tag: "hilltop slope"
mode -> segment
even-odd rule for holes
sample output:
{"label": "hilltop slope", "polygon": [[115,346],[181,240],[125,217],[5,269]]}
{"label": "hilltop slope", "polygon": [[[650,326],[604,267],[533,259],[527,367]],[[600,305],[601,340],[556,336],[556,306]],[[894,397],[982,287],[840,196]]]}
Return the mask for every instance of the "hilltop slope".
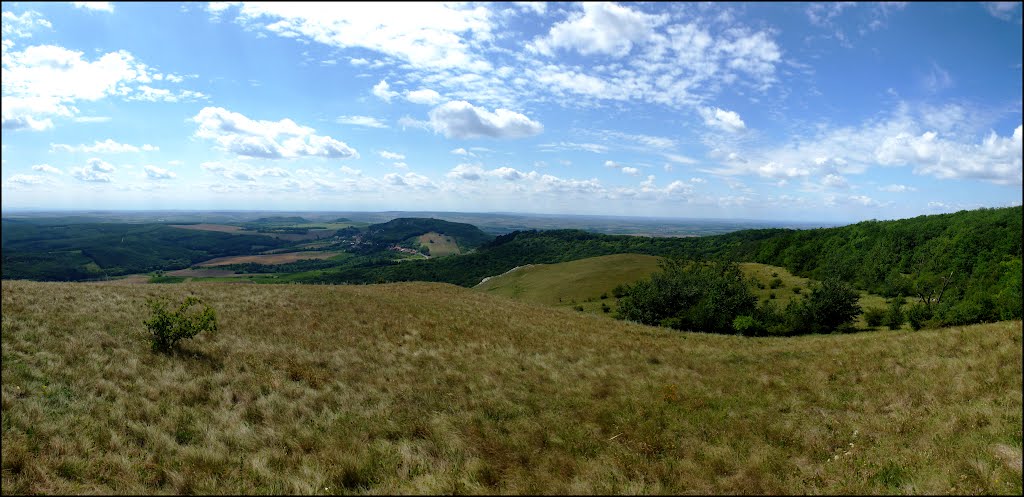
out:
{"label": "hilltop slope", "polygon": [[[136,286],[8,281],[2,282],[2,489],[11,493],[1021,493],[1021,321],[908,333],[889,331],[776,339],[680,333],[528,304],[444,284],[338,286],[194,284]],[[145,339],[146,297],[164,294],[178,300],[194,292],[216,309],[221,331],[183,344],[187,352],[173,357],[152,354]]]}

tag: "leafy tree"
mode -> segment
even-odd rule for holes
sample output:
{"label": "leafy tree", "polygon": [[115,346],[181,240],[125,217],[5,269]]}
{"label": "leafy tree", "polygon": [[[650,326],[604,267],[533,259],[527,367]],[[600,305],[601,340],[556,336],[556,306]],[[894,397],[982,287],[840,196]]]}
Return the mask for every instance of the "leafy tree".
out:
{"label": "leafy tree", "polygon": [[737,264],[722,262],[699,262],[687,263],[676,260],[669,260],[662,263],[662,272],[653,274],[651,279],[638,282],[627,289],[626,293],[619,301],[617,317],[652,325],[659,325],[678,329],[722,333],[734,333],[733,322],[737,316],[751,314],[755,311],[756,299],[745,282]]}
{"label": "leafy tree", "polygon": [[826,279],[812,289],[807,298],[803,300],[792,300],[786,308],[785,313],[785,318],[790,334],[821,333],[831,333],[851,324],[856,317],[861,311],[859,304],[859,295],[850,285],[841,281],[837,278],[831,277]]}
{"label": "leafy tree", "polygon": [[[144,322],[151,335],[151,345],[154,352],[168,353],[174,348],[179,340],[193,337],[202,331],[216,332],[217,328],[215,313],[213,309],[194,296],[188,296],[176,311],[168,311],[169,302],[165,299],[148,299],[147,302],[153,312],[153,316],[148,320]],[[201,306],[201,310],[193,309]]]}

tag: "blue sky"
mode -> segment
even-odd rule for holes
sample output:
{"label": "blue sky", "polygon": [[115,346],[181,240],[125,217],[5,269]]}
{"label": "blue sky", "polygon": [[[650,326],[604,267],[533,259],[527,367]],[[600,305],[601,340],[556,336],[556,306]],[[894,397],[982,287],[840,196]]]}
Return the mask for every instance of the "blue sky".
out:
{"label": "blue sky", "polygon": [[1020,204],[1022,176],[1021,3],[829,3],[825,4],[557,3],[442,4],[438,3],[54,3],[4,2],[2,74],[2,208],[83,209],[405,210],[590,214],[847,222]]}

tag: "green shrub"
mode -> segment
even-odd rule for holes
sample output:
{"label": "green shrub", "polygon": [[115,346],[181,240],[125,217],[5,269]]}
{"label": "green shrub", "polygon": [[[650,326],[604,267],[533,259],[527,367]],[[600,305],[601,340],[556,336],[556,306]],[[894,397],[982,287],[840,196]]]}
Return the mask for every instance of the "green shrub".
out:
{"label": "green shrub", "polygon": [[893,330],[899,329],[906,320],[906,316],[902,308],[905,303],[905,298],[901,296],[897,296],[890,300],[890,304],[886,312],[883,323],[890,329]]}
{"label": "green shrub", "polygon": [[919,302],[908,307],[906,314],[907,319],[912,329],[916,331],[921,329],[927,320],[931,319],[932,314],[929,308],[924,304]]}
{"label": "green shrub", "polygon": [[879,326],[883,323],[886,313],[885,309],[879,308],[867,308],[863,313],[866,324],[871,327],[875,327]]}
{"label": "green shrub", "polygon": [[771,280],[770,279],[769,285],[770,289],[775,289],[779,288],[783,286],[783,282],[781,278],[775,278]]}
{"label": "green shrub", "polygon": [[601,306],[601,310],[605,313],[609,313],[611,309],[606,303],[602,303]]}
{"label": "green shrub", "polygon": [[733,321],[733,328],[737,333],[748,336],[755,336],[764,334],[765,330],[764,324],[753,317],[746,315],[742,315],[736,317]]}
{"label": "green shrub", "polygon": [[[174,348],[179,340],[193,337],[202,331],[216,332],[217,328],[215,313],[213,309],[194,296],[188,296],[180,306],[173,312],[168,311],[169,302],[165,299],[159,298],[146,300],[153,312],[153,316],[148,320],[144,322],[150,332],[151,345],[154,352],[168,353]],[[201,310],[195,309],[201,305]]]}
{"label": "green shrub", "polygon": [[801,287],[793,287],[792,290],[794,293],[799,295],[801,293],[802,289]]}

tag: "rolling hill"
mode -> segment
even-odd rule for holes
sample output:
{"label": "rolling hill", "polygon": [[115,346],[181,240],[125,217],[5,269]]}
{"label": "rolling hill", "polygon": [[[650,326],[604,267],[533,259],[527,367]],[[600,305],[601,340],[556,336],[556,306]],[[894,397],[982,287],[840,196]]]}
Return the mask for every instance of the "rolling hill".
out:
{"label": "rolling hill", "polygon": [[366,237],[371,240],[387,243],[399,243],[429,233],[435,233],[453,237],[461,250],[467,251],[476,248],[494,238],[485,233],[475,226],[470,224],[452,222],[430,218],[397,218],[387,222],[370,225],[366,231]]}
{"label": "rolling hill", "polygon": [[[447,284],[417,283],[357,286],[195,284],[130,285],[2,281],[2,487],[4,493],[810,493],[1021,493],[1021,321],[909,332],[884,331],[776,339],[674,332],[513,300]],[[154,355],[146,339],[147,297],[166,296],[178,301],[195,294],[216,309],[220,330],[186,342],[176,355]]]}

